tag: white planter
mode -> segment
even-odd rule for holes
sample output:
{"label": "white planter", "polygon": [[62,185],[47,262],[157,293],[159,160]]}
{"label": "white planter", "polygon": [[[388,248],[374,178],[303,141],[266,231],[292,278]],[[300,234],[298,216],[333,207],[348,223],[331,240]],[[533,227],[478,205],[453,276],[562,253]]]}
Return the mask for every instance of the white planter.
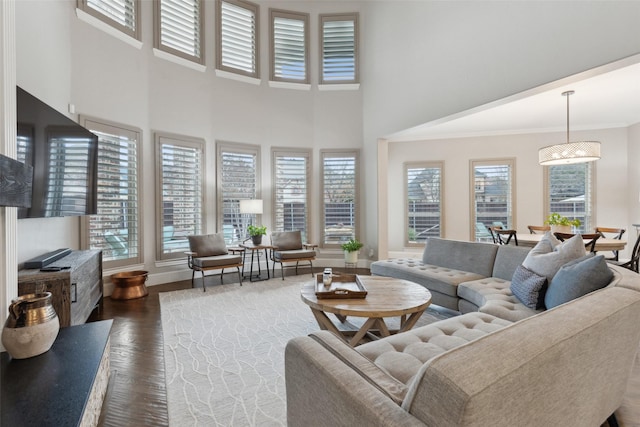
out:
{"label": "white planter", "polygon": [[358,252],[360,251],[351,251],[353,252],[344,251],[344,253],[345,263],[356,264],[358,260]]}
{"label": "white planter", "polygon": [[572,233],[572,226],[570,225],[552,225],[550,226],[552,234],[553,233],[557,232],[562,233]]}

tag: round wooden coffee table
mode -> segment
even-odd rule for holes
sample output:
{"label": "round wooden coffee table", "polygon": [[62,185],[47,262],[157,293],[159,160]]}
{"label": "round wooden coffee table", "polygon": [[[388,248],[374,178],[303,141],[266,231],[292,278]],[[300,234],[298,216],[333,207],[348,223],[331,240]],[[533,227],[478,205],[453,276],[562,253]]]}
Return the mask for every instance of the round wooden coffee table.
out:
{"label": "round wooden coffee table", "polygon": [[[392,333],[407,331],[412,328],[431,302],[431,294],[426,288],[413,282],[405,280],[379,276],[358,276],[368,292],[365,298],[341,299],[317,299],[316,292],[315,280],[304,286],[301,292],[301,299],[309,306],[321,329],[331,331],[344,338],[346,342],[352,346],[356,346],[368,332],[376,329],[380,337],[388,336]],[[342,324],[347,323],[347,316],[368,318],[349,340],[345,335],[354,332],[341,330],[328,318],[327,313],[333,313]],[[400,329],[393,331],[389,330],[383,318],[400,316]]]}

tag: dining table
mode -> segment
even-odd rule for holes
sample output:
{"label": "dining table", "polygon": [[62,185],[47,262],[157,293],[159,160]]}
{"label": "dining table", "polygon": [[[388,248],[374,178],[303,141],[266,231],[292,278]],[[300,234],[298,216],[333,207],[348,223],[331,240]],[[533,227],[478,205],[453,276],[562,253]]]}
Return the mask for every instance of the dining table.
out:
{"label": "dining table", "polygon": [[[627,243],[626,240],[621,240],[610,238],[604,238],[600,237],[595,244],[595,251],[623,251]],[[517,233],[516,236],[519,246],[530,247],[534,247],[542,238],[545,234],[539,234]]]}

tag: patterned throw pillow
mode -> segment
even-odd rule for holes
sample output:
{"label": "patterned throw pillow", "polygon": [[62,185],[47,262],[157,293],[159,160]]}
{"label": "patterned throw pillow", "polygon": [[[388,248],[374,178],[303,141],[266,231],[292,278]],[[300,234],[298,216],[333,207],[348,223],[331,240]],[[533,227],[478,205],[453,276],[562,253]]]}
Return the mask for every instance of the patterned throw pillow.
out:
{"label": "patterned throw pillow", "polygon": [[598,289],[605,287],[610,282],[613,277],[613,273],[609,268],[602,254],[595,256],[586,256],[581,259],[567,264],[560,268],[549,285],[544,301],[546,308],[549,309],[580,297]]}
{"label": "patterned throw pillow", "polygon": [[[565,264],[573,260],[584,256],[586,253],[582,236],[578,234],[563,242],[553,246],[553,240],[558,242],[556,238],[548,232],[539,243],[529,253],[523,262],[523,266],[539,275],[546,277],[549,284],[560,268]],[[548,250],[551,246],[551,251]]]}
{"label": "patterned throw pillow", "polygon": [[526,306],[532,309],[540,309],[544,308],[545,297],[545,293],[547,286],[547,277],[539,275],[521,265],[517,267],[512,278],[510,288],[512,293]]}

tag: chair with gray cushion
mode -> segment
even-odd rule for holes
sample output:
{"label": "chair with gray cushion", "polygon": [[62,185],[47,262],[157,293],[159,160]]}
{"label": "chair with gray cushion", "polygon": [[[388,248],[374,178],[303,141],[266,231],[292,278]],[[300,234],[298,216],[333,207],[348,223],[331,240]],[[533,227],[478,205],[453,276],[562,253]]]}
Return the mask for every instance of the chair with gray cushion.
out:
{"label": "chair with gray cushion", "polygon": [[204,272],[210,270],[221,270],[220,276],[222,284],[224,269],[236,267],[240,284],[242,286],[242,278],[240,269],[243,265],[242,254],[243,248],[227,248],[224,238],[224,233],[218,233],[206,235],[196,235],[188,236],[190,252],[186,252],[188,259],[188,265],[192,272],[192,288],[194,284],[195,271],[200,271],[202,275],[202,279],[203,291],[206,291],[204,280]]}
{"label": "chair with gray cushion", "polygon": [[[295,267],[297,276],[298,272],[298,266],[300,262],[308,262],[311,269],[311,274],[313,278],[312,261],[316,258],[316,253],[314,249],[317,245],[310,244],[301,242],[301,231],[283,231],[281,232],[271,232],[271,244],[272,248],[270,253],[270,257],[273,263],[272,270],[272,275],[275,275],[275,264],[279,262],[281,266],[282,278],[284,281],[284,268]],[[285,263],[292,263],[295,262],[295,265],[285,265]]]}

